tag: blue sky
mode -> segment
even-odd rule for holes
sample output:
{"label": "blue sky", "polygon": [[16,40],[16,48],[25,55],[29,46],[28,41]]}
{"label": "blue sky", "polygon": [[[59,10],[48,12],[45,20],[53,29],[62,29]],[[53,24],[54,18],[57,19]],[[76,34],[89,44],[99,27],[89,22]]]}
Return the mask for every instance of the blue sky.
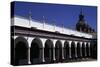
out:
{"label": "blue sky", "polygon": [[[39,3],[23,2],[17,2],[19,1],[15,2],[15,9],[14,7],[15,12],[14,10],[15,15],[22,16],[26,18],[28,18],[29,14],[29,11],[31,11],[32,17],[32,19],[39,20],[39,21],[43,21],[45,19],[45,22],[48,23],[52,24],[54,23],[59,26],[62,26],[63,23],[64,27],[70,28],[73,29],[75,28],[75,24],[78,22],[79,16],[81,10],[82,8],[82,11],[85,17],[86,22],[94,29],[97,31],[97,8],[96,6],[82,6],[76,5],[60,4],[61,5],[55,4],[50,4],[44,3],[46,4]],[[44,19],[43,18],[44,15]]]}

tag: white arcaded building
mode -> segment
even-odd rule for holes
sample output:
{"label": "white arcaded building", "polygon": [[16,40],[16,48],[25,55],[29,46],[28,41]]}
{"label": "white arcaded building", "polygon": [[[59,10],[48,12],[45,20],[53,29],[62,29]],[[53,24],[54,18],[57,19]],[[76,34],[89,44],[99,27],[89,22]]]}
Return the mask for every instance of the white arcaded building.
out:
{"label": "white arcaded building", "polygon": [[85,58],[90,58],[93,53],[91,52],[95,51],[92,49],[91,51],[91,46],[92,48],[95,46],[92,46],[91,39],[94,37],[90,34],[89,34],[70,29],[63,27],[61,27],[54,25],[46,23],[44,19],[44,22],[42,23],[31,18],[27,19],[23,17],[18,16],[14,16],[11,20],[11,38],[12,42],[11,44],[12,48],[11,51],[12,49],[11,55],[12,53],[12,59],[11,63],[14,65],[19,65],[30,64],[34,64],[49,63],[60,62],[69,61],[69,59],[82,58],[87,59]]}

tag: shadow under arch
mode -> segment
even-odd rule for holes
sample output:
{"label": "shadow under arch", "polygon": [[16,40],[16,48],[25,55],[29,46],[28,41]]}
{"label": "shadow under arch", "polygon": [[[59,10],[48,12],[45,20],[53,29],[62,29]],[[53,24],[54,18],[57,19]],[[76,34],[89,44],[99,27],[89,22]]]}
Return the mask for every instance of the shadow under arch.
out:
{"label": "shadow under arch", "polygon": [[80,58],[81,58],[81,45],[79,41],[77,44],[77,57]]}
{"label": "shadow under arch", "polygon": [[89,44],[87,42],[86,47],[86,57],[89,57]]}
{"label": "shadow under arch", "polygon": [[28,44],[27,40],[23,37],[17,37],[14,42],[15,47],[14,45],[15,49],[15,54],[14,57],[15,55],[15,60],[14,64],[17,65],[23,65],[28,64]]}
{"label": "shadow under arch", "polygon": [[86,44],[82,43],[82,57],[85,58],[85,45]]}
{"label": "shadow under arch", "polygon": [[44,51],[44,55],[45,61],[46,63],[53,62],[53,47],[54,49],[53,43],[49,38],[47,41],[46,39]]}
{"label": "shadow under arch", "polygon": [[75,44],[72,40],[71,47],[71,56],[73,60],[75,57]]}
{"label": "shadow under arch", "polygon": [[42,42],[40,39],[41,38],[36,38],[32,40],[30,51],[30,58],[31,64],[35,64],[42,63],[42,59],[43,49],[42,51],[43,47]]}
{"label": "shadow under arch", "polygon": [[67,59],[69,58],[69,45],[68,41],[65,41],[64,44],[64,58]]}
{"label": "shadow under arch", "polygon": [[90,45],[90,52],[91,58],[96,59],[97,59],[97,41],[92,41]]}
{"label": "shadow under arch", "polygon": [[55,56],[56,62],[62,62],[62,44],[60,40],[58,40],[57,42],[56,40],[55,49]]}

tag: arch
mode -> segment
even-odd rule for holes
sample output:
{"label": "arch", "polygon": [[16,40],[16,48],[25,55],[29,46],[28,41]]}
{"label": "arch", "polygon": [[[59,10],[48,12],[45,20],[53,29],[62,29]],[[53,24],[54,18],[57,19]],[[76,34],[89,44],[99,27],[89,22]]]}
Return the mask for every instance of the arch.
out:
{"label": "arch", "polygon": [[57,62],[61,62],[62,60],[62,44],[60,40],[58,40],[57,42],[56,40],[55,49],[55,58]]}
{"label": "arch", "polygon": [[72,42],[71,45],[71,56],[73,60],[75,57],[75,42]]}
{"label": "arch", "polygon": [[46,40],[45,44],[44,53],[44,57],[46,62],[48,63],[49,62],[53,62],[53,42],[49,39],[47,40]]}
{"label": "arch", "polygon": [[89,44],[87,42],[86,47],[86,54],[88,58],[89,56]]}
{"label": "arch", "polygon": [[28,45],[28,41],[23,37],[17,37],[15,40],[15,47],[18,45],[16,43],[20,42],[20,41],[25,43],[25,46],[28,47],[30,47]]}
{"label": "arch", "polygon": [[85,45],[86,44],[82,43],[82,57],[85,57]]}
{"label": "arch", "polygon": [[81,46],[79,42],[77,44],[77,57],[80,58],[81,58]]}
{"label": "arch", "polygon": [[69,58],[69,44],[66,40],[64,43],[64,58],[67,59]]}
{"label": "arch", "polygon": [[17,37],[15,40],[15,65],[19,65],[28,64],[28,44],[27,40],[23,37]]}
{"label": "arch", "polygon": [[30,60],[32,64],[41,63],[42,61],[42,47],[43,49],[42,41],[38,38],[36,38],[32,40],[30,51]]}

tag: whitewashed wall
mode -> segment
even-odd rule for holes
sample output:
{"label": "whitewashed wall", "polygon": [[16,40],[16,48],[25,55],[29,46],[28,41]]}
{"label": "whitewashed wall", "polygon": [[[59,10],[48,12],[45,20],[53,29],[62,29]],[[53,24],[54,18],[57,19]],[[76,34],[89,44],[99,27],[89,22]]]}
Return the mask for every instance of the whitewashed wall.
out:
{"label": "whitewashed wall", "polygon": [[[80,32],[70,29],[64,28],[57,26],[52,25],[47,23],[41,23],[40,21],[32,20],[29,21],[29,19],[26,19],[22,17],[16,16],[13,18],[12,19],[12,24],[10,25],[15,25],[19,26],[28,27],[29,28],[30,27],[34,27],[38,29],[49,31],[53,32],[58,31],[59,33],[63,33],[64,34],[77,36],[82,37],[88,38],[92,38],[93,36],[89,34]],[[30,21],[30,25],[29,23]],[[14,23],[13,24],[13,22],[14,22]]]}

